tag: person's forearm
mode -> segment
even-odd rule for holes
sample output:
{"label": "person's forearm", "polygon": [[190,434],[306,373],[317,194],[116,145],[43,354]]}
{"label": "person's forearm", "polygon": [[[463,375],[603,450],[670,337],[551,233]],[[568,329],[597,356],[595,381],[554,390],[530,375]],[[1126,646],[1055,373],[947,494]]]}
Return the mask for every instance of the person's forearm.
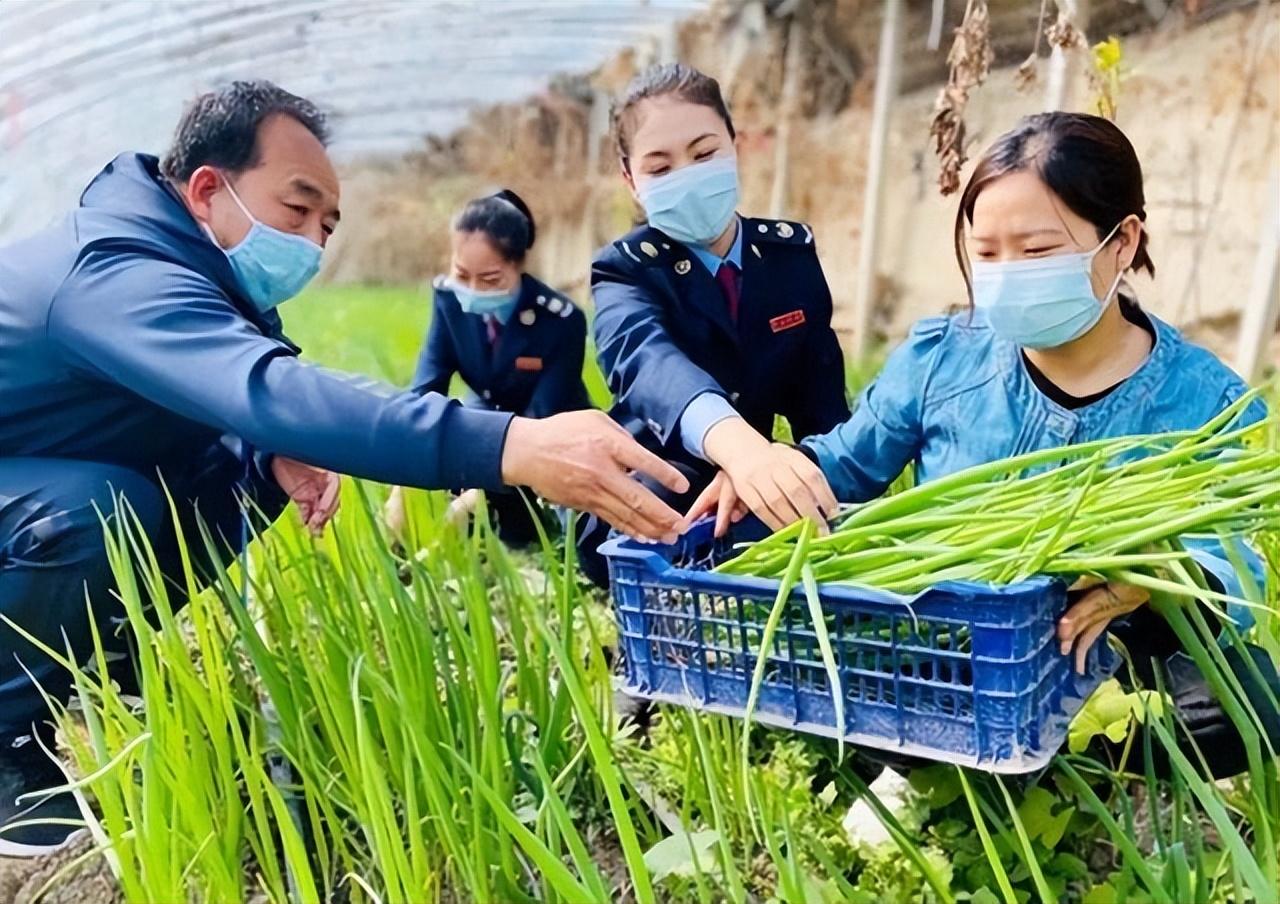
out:
{"label": "person's forearm", "polygon": [[729,470],[734,460],[745,453],[758,451],[762,448],[769,446],[770,440],[759,433],[740,415],[719,421],[708,431],[704,439],[703,446],[707,459],[712,463]]}
{"label": "person's forearm", "polygon": [[529,485],[530,478],[536,466],[536,449],[527,440],[531,419],[518,416],[512,418],[506,434],[501,456],[501,473],[503,484],[510,486]]}
{"label": "person's forearm", "polygon": [[714,427],[722,421],[740,417],[729,401],[721,395],[704,392],[692,400],[680,416],[679,429],[682,444],[689,453],[703,460],[708,460],[705,445],[706,437]]}

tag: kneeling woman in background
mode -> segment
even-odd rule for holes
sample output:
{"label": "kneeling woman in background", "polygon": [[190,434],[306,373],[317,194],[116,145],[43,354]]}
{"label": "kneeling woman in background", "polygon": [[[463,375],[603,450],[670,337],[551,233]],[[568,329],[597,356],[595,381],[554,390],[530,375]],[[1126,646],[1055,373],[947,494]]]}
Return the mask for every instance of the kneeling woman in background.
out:
{"label": "kneeling woman in background", "polygon": [[[615,107],[614,123],[623,180],[645,213],[647,222],[599,252],[591,276],[598,357],[616,401],[612,415],[647,447],[666,458],[690,479],[691,493],[668,502],[686,508],[722,467],[765,522],[776,527],[797,516],[830,514],[835,506],[816,467],[789,447],[772,441],[775,417],[785,417],[796,437],[828,430],[848,417],[842,352],[831,326],[832,302],[810,227],[802,223],[744,217],[738,213],[739,187],[735,130],[717,82],[701,72],[676,64],[653,67],[635,78]],[[609,531],[598,520],[589,519],[580,537],[582,569],[600,584],[608,578],[597,548]]]}
{"label": "kneeling woman in background", "polygon": [[[435,279],[432,317],[412,384],[413,391],[447,393],[453,376],[459,374],[471,393],[463,403],[535,419],[591,407],[582,377],[586,329],[585,317],[571,301],[523,270],[536,233],[534,219],[526,203],[514,192],[505,190],[468,202],[453,223],[450,272]],[[538,539],[531,507],[537,503],[525,490],[489,494],[488,505],[503,540],[517,545]],[[396,487],[386,509],[389,526],[398,533],[404,520],[402,491]],[[467,491],[455,503],[455,513],[474,507],[475,491]]]}

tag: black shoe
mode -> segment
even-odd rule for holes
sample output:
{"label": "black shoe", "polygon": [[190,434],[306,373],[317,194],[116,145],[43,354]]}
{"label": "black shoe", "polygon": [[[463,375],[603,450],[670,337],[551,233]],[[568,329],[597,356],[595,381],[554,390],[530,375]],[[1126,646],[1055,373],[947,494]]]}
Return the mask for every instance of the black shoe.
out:
{"label": "black shoe", "polygon": [[81,831],[82,817],[73,794],[66,791],[50,794],[39,793],[66,784],[67,778],[41,745],[51,751],[55,749],[51,730],[42,727],[38,733],[0,738],[0,856],[18,858],[36,857],[59,850]]}

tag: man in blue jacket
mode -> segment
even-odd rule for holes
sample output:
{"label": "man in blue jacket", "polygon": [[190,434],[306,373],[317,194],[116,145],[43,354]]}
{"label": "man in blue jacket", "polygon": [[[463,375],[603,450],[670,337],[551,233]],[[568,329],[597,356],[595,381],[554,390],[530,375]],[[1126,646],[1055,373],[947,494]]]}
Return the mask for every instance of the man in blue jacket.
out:
{"label": "man in blue jacket", "polygon": [[239,82],[199,98],[185,114],[164,162],[142,154],[122,154],[93,179],[68,219],[0,253],[0,616],[0,842],[0,854],[35,854],[65,842],[69,829],[55,824],[9,828],[12,821],[77,816],[70,795],[18,800],[22,794],[56,785],[61,779],[41,750],[48,711],[35,682],[57,700],[69,695],[68,676],[30,638],[82,660],[92,647],[88,599],[103,637],[117,643],[111,579],[99,520],[123,495],[147,532],[167,573],[181,575],[167,490],[186,538],[197,537],[197,511],[229,558],[241,547],[241,490],[271,520],[293,499],[311,529],[321,529],[337,504],[337,472],[393,484],[430,488],[526,486],[552,501],[597,513],[635,536],[673,539],[680,517],[627,475],[639,470],[680,491],[686,482],[599,412],[575,412],[539,421],[465,408],[438,394],[419,396],[303,363],[282,330],[276,306],[302,289],[319,268],[322,249],[339,221],[339,185],[326,153],[324,117],[313,105],[266,82]]}

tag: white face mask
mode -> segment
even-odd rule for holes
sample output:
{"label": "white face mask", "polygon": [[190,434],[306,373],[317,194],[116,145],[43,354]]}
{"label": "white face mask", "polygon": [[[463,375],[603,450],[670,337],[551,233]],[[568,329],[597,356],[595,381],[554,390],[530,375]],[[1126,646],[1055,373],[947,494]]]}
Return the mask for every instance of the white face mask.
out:
{"label": "white face mask", "polygon": [[1000,336],[1025,348],[1039,349],[1059,347],[1085,335],[1098,323],[1119,286],[1124,271],[1119,272],[1102,299],[1096,298],[1092,285],[1092,261],[1120,228],[1119,223],[1092,251],[1061,254],[1035,259],[1000,262],[975,262],[972,267],[974,305],[984,312],[993,330]]}
{"label": "white face mask", "polygon": [[730,155],[688,165],[658,177],[648,177],[637,181],[637,193],[646,213],[649,225],[682,243],[705,246],[725,232],[733,218],[739,199],[737,156]]}

